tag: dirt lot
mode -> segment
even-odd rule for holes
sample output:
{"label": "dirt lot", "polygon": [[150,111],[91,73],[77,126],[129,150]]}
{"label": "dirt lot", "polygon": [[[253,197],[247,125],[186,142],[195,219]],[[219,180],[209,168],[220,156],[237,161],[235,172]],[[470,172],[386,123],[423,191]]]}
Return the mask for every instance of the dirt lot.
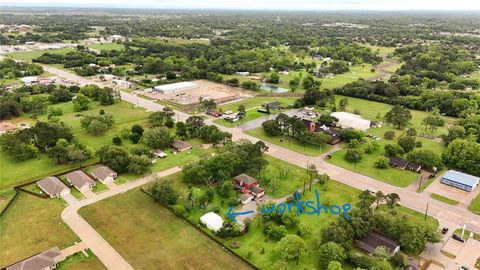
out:
{"label": "dirt lot", "polygon": [[152,99],[165,100],[176,103],[181,105],[185,105],[197,103],[200,98],[206,99],[210,98],[214,99],[218,103],[222,103],[239,99],[252,96],[251,92],[237,88],[231,87],[223,84],[212,82],[205,80],[198,80],[192,81],[198,85],[198,87],[194,89],[190,89],[182,91],[178,91],[171,93],[164,94],[156,92],[148,93],[148,91],[145,91],[144,95]]}

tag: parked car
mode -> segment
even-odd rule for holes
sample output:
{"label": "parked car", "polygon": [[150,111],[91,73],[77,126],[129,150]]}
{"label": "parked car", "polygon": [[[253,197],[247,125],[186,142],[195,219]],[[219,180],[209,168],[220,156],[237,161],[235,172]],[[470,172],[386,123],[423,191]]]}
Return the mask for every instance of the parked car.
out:
{"label": "parked car", "polygon": [[371,192],[369,193],[375,194],[376,192],[376,190],[372,188],[368,188],[367,191]]}
{"label": "parked car", "polygon": [[463,239],[459,236],[454,234],[452,237],[454,239],[460,242],[464,243],[465,242],[464,239]]}
{"label": "parked car", "polygon": [[461,270],[469,270],[469,268],[464,266],[462,266],[458,269]]}
{"label": "parked car", "polygon": [[445,227],[443,227],[442,230],[442,234],[446,234],[449,230],[449,228]]}

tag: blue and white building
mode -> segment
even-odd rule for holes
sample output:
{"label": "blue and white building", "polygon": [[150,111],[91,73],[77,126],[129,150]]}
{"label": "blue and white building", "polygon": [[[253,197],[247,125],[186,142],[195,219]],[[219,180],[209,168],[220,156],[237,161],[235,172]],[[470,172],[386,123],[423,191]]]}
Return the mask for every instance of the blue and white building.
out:
{"label": "blue and white building", "polygon": [[449,170],[443,175],[441,179],[441,183],[455,187],[469,192],[473,190],[479,184],[480,180],[480,178],[472,175],[467,174],[457,171],[453,170]]}

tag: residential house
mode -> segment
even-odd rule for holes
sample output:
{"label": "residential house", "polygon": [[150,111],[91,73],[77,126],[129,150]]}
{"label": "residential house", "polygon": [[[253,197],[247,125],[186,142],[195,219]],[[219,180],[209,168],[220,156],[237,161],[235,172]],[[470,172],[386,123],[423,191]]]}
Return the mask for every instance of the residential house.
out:
{"label": "residential house", "polygon": [[178,152],[181,152],[192,149],[193,147],[190,143],[180,140],[176,140],[171,144],[172,148]]}
{"label": "residential house", "polygon": [[117,173],[108,167],[106,166],[99,166],[92,170],[91,175],[99,181],[104,184],[111,183],[113,183],[114,179],[117,177]]}
{"label": "residential house", "polygon": [[265,190],[261,188],[258,186],[251,186],[253,187],[249,188],[250,192],[255,198],[259,198],[265,195]]}
{"label": "residential house", "polygon": [[52,198],[57,198],[61,197],[70,193],[70,189],[60,180],[57,177],[53,176],[49,176],[37,182],[37,184],[42,191],[46,194]]}
{"label": "residential house", "polygon": [[266,108],[269,108],[271,110],[277,110],[281,108],[281,103],[278,101],[271,101],[273,102],[268,102],[264,104],[265,109]]}
{"label": "residential house", "polygon": [[339,130],[336,130],[325,125],[321,123],[313,121],[306,119],[302,119],[302,121],[307,129],[308,130],[312,133],[322,132],[325,134],[329,135],[331,138],[327,143],[331,145],[333,145],[337,144],[341,142],[341,134]]}
{"label": "residential house", "polygon": [[95,186],[95,181],[82,171],[80,170],[76,170],[65,175],[66,178],[70,185],[72,185],[78,190],[81,192],[83,191],[90,190]]}
{"label": "residential house", "polygon": [[252,194],[255,198],[259,198],[265,195],[265,191],[261,188],[259,186],[258,180],[245,174],[241,174],[233,178],[233,180],[234,188],[238,191],[245,194]]}
{"label": "residential house", "polygon": [[6,270],[48,270],[55,269],[58,263],[64,260],[64,258],[59,248],[55,247],[51,249],[38,254],[21,261],[10,266],[6,267]]}
{"label": "residential house", "polygon": [[240,202],[244,205],[250,202],[254,199],[254,196],[250,194],[242,194],[240,197]]}
{"label": "residential house", "polygon": [[356,241],[355,242],[355,246],[366,252],[371,255],[372,255],[376,248],[382,246],[386,248],[390,253],[392,255],[396,254],[400,250],[400,246],[399,242],[377,231],[371,231],[364,237]]}
{"label": "residential house", "polygon": [[393,167],[403,170],[405,170],[408,164],[408,161],[404,159],[393,157],[389,157],[389,164]]}

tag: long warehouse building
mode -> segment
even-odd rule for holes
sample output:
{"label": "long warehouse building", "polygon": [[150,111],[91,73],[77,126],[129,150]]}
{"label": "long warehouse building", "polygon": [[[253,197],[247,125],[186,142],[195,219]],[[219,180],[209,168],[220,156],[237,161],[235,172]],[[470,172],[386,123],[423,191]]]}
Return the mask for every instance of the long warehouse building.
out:
{"label": "long warehouse building", "polygon": [[480,180],[480,178],[472,175],[467,174],[453,170],[449,170],[443,175],[441,179],[441,183],[455,187],[469,192],[473,190],[479,184]]}
{"label": "long warehouse building", "polygon": [[196,83],[192,82],[177,82],[179,83],[175,83],[162,85],[155,86],[154,89],[156,91],[164,94],[193,89],[197,88],[198,86]]}

